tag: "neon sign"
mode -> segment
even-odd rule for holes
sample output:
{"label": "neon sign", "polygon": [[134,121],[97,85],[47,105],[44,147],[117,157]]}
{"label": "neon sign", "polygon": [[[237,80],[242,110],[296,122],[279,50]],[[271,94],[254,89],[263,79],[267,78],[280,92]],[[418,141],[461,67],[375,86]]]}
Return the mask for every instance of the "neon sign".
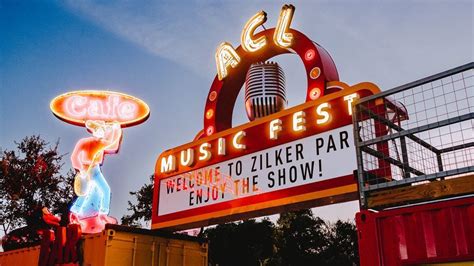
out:
{"label": "neon sign", "polygon": [[[327,128],[326,124],[331,120],[331,113],[344,114],[346,115],[345,119],[351,119],[352,111],[352,103],[354,99],[358,97],[358,93],[351,93],[338,100],[338,104],[334,105],[339,109],[333,110],[329,102],[323,102],[310,107],[312,108],[295,111],[284,119],[283,121],[281,117],[273,119],[266,123],[263,131],[268,133],[262,136],[268,136],[269,140],[279,141],[279,136],[281,131],[292,131],[295,133],[300,133],[308,130],[312,131],[317,130],[318,127],[323,129]],[[242,154],[247,148],[247,143],[253,143],[254,135],[262,135],[259,131],[253,135],[247,134],[245,130],[240,130],[228,136],[221,136],[216,139],[217,145],[210,142],[204,142],[193,148],[187,148],[169,155],[166,157],[161,157],[160,174],[165,174],[177,171],[181,168],[188,169],[195,166],[200,161],[209,161],[212,157],[223,158],[228,154],[227,149],[232,149],[232,152],[236,153],[240,150]],[[229,148],[224,143],[229,142],[233,145]],[[194,156],[195,152],[198,152],[198,158]],[[316,127],[312,130],[308,127]],[[177,160],[181,164],[175,164]],[[342,106],[346,110],[340,109]]]}
{"label": "neon sign", "polygon": [[[156,161],[155,172],[155,189],[153,213],[153,228],[170,228],[181,229],[208,224],[210,218],[213,222],[221,222],[274,213],[283,208],[295,208],[324,201],[328,198],[335,202],[356,199],[357,187],[351,171],[356,168],[352,138],[352,121],[351,106],[354,99],[368,96],[378,92],[378,88],[370,83],[363,83],[353,86],[349,86],[341,82],[329,82],[328,87],[338,86],[339,91],[263,118],[195,141],[163,152]],[[341,161],[342,165],[336,168],[329,168],[325,165],[332,161]]]}
{"label": "neon sign", "polygon": [[142,101],[132,96],[117,92],[103,91],[86,90],[84,91],[76,91],[63,94],[55,98],[51,101],[50,108],[57,117],[69,123],[81,126],[85,126],[86,120],[111,121],[118,122],[122,127],[126,127],[141,123],[149,117],[149,107]]}
{"label": "neon sign", "polygon": [[[247,21],[241,33],[241,46],[235,48],[229,43],[225,42],[219,45],[215,54],[217,72],[208,94],[203,114],[204,127],[197,135],[194,141],[161,153],[155,164],[154,196],[152,214],[152,228],[186,229],[223,222],[277,213],[279,211],[346,201],[357,198],[357,185],[352,173],[356,167],[352,125],[352,104],[356,100],[379,92],[378,86],[366,82],[351,86],[339,81],[337,69],[328,52],[299,31],[290,28],[295,9],[292,5],[283,5],[276,27],[256,32],[267,21],[267,14],[263,11],[258,12]],[[244,83],[248,69],[252,64],[266,61],[275,56],[290,53],[298,55],[305,68],[307,81],[306,102],[237,127],[232,127],[232,112],[238,95]],[[342,162],[338,167],[327,167],[328,162]]]}
{"label": "neon sign", "polygon": [[90,99],[88,97],[80,96],[73,96],[65,100],[65,113],[74,118],[80,118],[86,116],[90,119],[101,120],[126,120],[131,119],[136,116],[136,114],[138,107],[136,103],[129,101],[122,101],[119,96],[115,95],[111,96],[108,96],[106,101]]}
{"label": "neon sign", "polygon": [[245,76],[251,64],[266,61],[273,57],[283,54],[290,53],[298,55],[305,68],[307,81],[306,96],[306,101],[316,100],[327,94],[340,90],[339,86],[327,86],[328,82],[338,81],[339,77],[335,64],[327,51],[302,33],[290,27],[295,9],[290,5],[284,5],[281,11],[276,28],[270,28],[257,32],[257,27],[262,25],[266,20],[266,12],[260,11],[248,20],[242,31],[241,38],[241,46],[234,48],[230,43],[224,42],[219,45],[215,54],[217,73],[209,91],[204,111],[204,128],[198,138],[202,138],[216,134],[224,130],[232,128],[232,112],[237,96],[245,81]]}
{"label": "neon sign", "polygon": [[[248,21],[244,27],[241,36],[241,41],[242,49],[247,52],[252,53],[262,49],[263,47],[267,45],[267,38],[264,34],[255,38],[254,33],[255,29],[264,24],[267,19],[267,15],[264,11],[260,11],[251,18]],[[294,11],[294,6],[290,5],[284,5],[281,11],[276,28],[274,30],[273,40],[276,45],[282,48],[289,48],[293,43],[293,34],[289,31]],[[228,67],[235,68],[240,62],[240,58],[236,50],[228,43],[224,42],[218,46],[216,53],[216,60],[218,79],[222,80],[228,76]]]}
{"label": "neon sign", "polygon": [[266,40],[265,36],[261,36],[255,40],[253,38],[254,32],[256,28],[264,24],[267,19],[267,15],[264,11],[260,11],[251,18],[245,25],[241,35],[241,41],[242,47],[245,51],[250,52],[254,52],[266,45]]}
{"label": "neon sign", "polygon": [[115,122],[105,124],[105,121],[94,121],[88,120],[85,127],[92,133],[92,137],[82,138],[76,144],[71,156],[72,165],[78,171],[75,180],[74,188],[75,192],[78,197],[71,207],[70,219],[72,223],[79,223],[84,231],[89,233],[96,232],[100,232],[104,227],[106,223],[116,223],[115,219],[108,216],[110,205],[110,199],[111,193],[110,188],[102,173],[101,168],[105,154],[110,154],[117,153],[121,143],[122,137],[122,130],[119,124]]}
{"label": "neon sign", "polygon": [[68,123],[85,127],[92,136],[80,139],[76,144],[71,156],[72,167],[77,171],[74,182],[74,191],[78,197],[70,208],[70,223],[80,225],[83,232],[88,233],[96,233],[102,231],[106,223],[117,223],[116,218],[109,217],[111,190],[101,170],[105,155],[117,153],[120,147],[122,139],[122,128],[139,124],[145,121],[149,115],[149,107],[142,101],[134,97],[120,93],[108,91],[76,91],[60,95],[51,101],[50,107],[55,116]]}
{"label": "neon sign", "polygon": [[281,11],[275,31],[274,36],[275,43],[279,46],[283,48],[287,48],[291,46],[293,41],[293,34],[289,32],[288,31],[290,27],[292,20],[295,8],[291,5],[284,5]]}

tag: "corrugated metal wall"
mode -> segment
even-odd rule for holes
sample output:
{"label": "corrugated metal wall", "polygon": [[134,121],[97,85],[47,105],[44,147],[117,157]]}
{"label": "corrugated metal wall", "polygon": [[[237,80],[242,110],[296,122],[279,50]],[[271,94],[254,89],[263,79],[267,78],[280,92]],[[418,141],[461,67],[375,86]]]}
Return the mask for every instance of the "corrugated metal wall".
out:
{"label": "corrugated metal wall", "polygon": [[472,261],[474,266],[474,196],[464,198],[420,205],[376,212],[364,210],[356,214],[356,222],[359,233],[359,246],[361,265],[418,265],[424,263],[432,263]]}

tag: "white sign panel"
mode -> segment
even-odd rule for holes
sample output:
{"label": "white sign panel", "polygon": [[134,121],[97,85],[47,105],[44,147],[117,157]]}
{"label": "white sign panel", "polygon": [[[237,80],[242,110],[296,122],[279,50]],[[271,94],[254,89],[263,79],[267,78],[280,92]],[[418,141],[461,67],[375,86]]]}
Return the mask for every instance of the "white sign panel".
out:
{"label": "white sign panel", "polygon": [[158,215],[163,215],[228,201],[236,199],[303,185],[342,176],[350,175],[356,167],[356,159],[353,139],[352,124],[337,129],[284,144],[223,162],[164,179],[160,181],[159,204]]}

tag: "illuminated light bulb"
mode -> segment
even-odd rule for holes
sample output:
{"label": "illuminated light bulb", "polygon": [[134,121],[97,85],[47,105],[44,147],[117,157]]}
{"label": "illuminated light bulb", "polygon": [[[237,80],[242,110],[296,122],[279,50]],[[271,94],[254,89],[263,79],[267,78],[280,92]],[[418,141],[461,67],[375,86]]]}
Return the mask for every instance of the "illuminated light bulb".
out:
{"label": "illuminated light bulb", "polygon": [[163,157],[161,160],[161,173],[166,173],[177,170],[176,169],[176,158],[174,155],[170,155],[167,157]]}
{"label": "illuminated light bulb", "polygon": [[182,166],[192,166],[192,165],[194,162],[194,150],[190,148],[181,151],[180,156],[180,162]]}
{"label": "illuminated light bulb", "polygon": [[318,88],[314,88],[310,91],[309,96],[311,100],[315,100],[319,98],[321,94],[321,90]]}
{"label": "illuminated light bulb", "polygon": [[322,103],[317,107],[316,112],[318,115],[324,117],[320,119],[315,120],[317,124],[323,124],[328,122],[330,118],[329,112],[323,109],[330,108],[330,104],[328,103]]}
{"label": "illuminated light bulb", "polygon": [[214,113],[215,112],[211,109],[209,109],[206,113],[206,118],[209,119],[213,117]]}
{"label": "illuminated light bulb", "polygon": [[247,52],[254,52],[260,49],[267,44],[266,36],[262,36],[255,40],[252,38],[257,27],[258,27],[265,23],[267,19],[267,14],[263,11],[261,11],[256,14],[249,20],[247,22],[243,29],[241,36],[241,40],[242,48]]}
{"label": "illuminated light bulb", "polygon": [[344,96],[343,100],[348,102],[347,103],[348,111],[349,115],[352,115],[352,104],[354,100],[354,99],[358,99],[359,97],[357,93],[355,93],[348,95]]}
{"label": "illuminated light bulb", "polygon": [[270,139],[274,140],[278,139],[278,132],[282,131],[282,120],[279,119],[275,119],[270,122],[269,129]]}
{"label": "illuminated light bulb", "polygon": [[209,99],[210,101],[214,101],[217,97],[217,92],[216,91],[212,91],[209,95]]}
{"label": "illuminated light bulb", "polygon": [[218,155],[226,155],[225,143],[225,139],[223,138],[219,138],[218,141]]}
{"label": "illuminated light bulb", "polygon": [[207,143],[200,144],[199,151],[201,155],[199,156],[199,160],[204,161],[206,161],[210,159],[211,157],[211,152],[208,150],[211,148],[211,144]]}
{"label": "illuminated light bulb", "polygon": [[320,68],[318,67],[313,67],[315,68],[311,69],[310,74],[310,78],[312,79],[316,79],[320,76],[321,72]]}
{"label": "illuminated light bulb", "polygon": [[306,130],[305,123],[306,122],[305,117],[305,112],[303,111],[298,111],[293,114],[293,129],[295,132],[304,131]]}
{"label": "illuminated light bulb", "polygon": [[208,136],[213,134],[214,132],[214,127],[213,126],[209,126],[206,131],[206,133]]}
{"label": "illuminated light bulb", "polygon": [[246,149],[246,145],[242,144],[241,143],[242,138],[246,136],[246,133],[243,131],[239,131],[241,132],[236,133],[233,138],[233,146],[237,149]]}
{"label": "illuminated light bulb", "polygon": [[276,45],[282,48],[287,48],[291,46],[293,41],[293,34],[288,32],[290,25],[291,24],[294,12],[295,9],[293,5],[284,5],[281,10],[277,25],[275,29],[274,36],[274,40]]}
{"label": "illuminated light bulb", "polygon": [[227,70],[229,66],[233,68],[234,68],[238,65],[240,61],[240,57],[232,46],[232,45],[226,42],[222,42],[218,47],[216,51],[215,57],[216,61],[218,78],[219,80],[223,80],[228,74],[228,70]]}
{"label": "illuminated light bulb", "polygon": [[305,52],[305,56],[304,57],[306,61],[312,61],[310,60],[314,59],[315,55],[315,51],[312,49],[310,49]]}

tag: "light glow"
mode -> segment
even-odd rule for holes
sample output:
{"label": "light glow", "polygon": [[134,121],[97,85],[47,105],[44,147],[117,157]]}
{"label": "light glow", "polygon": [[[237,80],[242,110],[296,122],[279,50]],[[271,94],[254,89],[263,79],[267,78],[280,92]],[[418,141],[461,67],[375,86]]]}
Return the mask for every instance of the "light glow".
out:
{"label": "light glow", "polygon": [[308,61],[312,61],[310,60],[314,59],[315,55],[315,51],[312,49],[310,49],[306,51],[305,56],[305,60]]}
{"label": "light glow", "polygon": [[[287,110],[279,116],[273,115],[266,118],[259,123],[253,123],[248,127],[237,127],[230,130],[221,131],[213,137],[207,137],[202,141],[194,142],[189,146],[166,152],[160,159],[172,153],[178,159],[182,150],[190,148],[194,149],[195,155],[195,163],[205,165],[209,162],[220,162],[226,159],[225,157],[240,154],[245,155],[249,149],[253,151],[260,145],[268,145],[272,143],[279,143],[282,138],[287,139],[295,139],[299,135],[314,132],[315,128],[319,131],[329,130],[329,127],[333,128],[348,121],[352,121],[351,116],[344,110],[334,110],[333,102],[338,108],[347,109],[345,100],[355,99],[356,93],[355,89],[350,91],[346,88],[346,93],[343,94],[339,93],[326,96],[321,100],[304,104],[297,108]],[[344,83],[329,83],[328,88],[343,88]],[[201,160],[211,157],[207,162],[198,161],[196,153],[202,155]],[[199,147],[205,141],[212,144],[202,148],[200,153]],[[156,173],[168,175],[159,170],[161,165],[157,164]],[[248,130],[246,129],[258,125],[258,132],[252,129]],[[183,169],[178,169],[179,172],[190,170],[183,167]],[[366,84],[361,84],[360,87],[364,86],[364,91]],[[182,165],[179,163],[177,169]],[[319,88],[315,88],[319,92]]]}
{"label": "light glow", "polygon": [[293,114],[293,129],[295,132],[304,131],[306,130],[305,123],[306,121],[305,116],[305,112],[303,111],[298,111]]}
{"label": "light glow", "polygon": [[291,24],[294,12],[295,9],[293,5],[284,5],[281,10],[277,25],[275,29],[274,36],[274,40],[275,44],[282,48],[287,48],[291,46],[293,41],[293,34],[288,32]]}
{"label": "light glow", "polygon": [[225,138],[219,138],[218,141],[218,155],[226,155],[225,142]]}
{"label": "light glow", "polygon": [[207,143],[204,143],[200,145],[199,150],[201,155],[199,156],[199,160],[204,161],[206,161],[210,159],[211,157],[211,152],[208,150],[211,148],[211,144]]}
{"label": "light glow", "polygon": [[321,94],[321,90],[318,88],[314,88],[310,91],[309,96],[311,100],[315,100],[319,98]]}
{"label": "light glow", "polygon": [[246,136],[246,133],[244,131],[240,131],[236,133],[233,138],[233,144],[234,148],[239,149],[246,149],[246,145],[242,144],[241,142],[242,138]]}
{"label": "light glow", "polygon": [[209,126],[206,131],[206,133],[208,136],[213,134],[214,132],[214,127],[213,126]]}
{"label": "light glow", "polygon": [[162,173],[166,173],[171,172],[176,170],[176,157],[172,155],[167,156],[169,157],[162,157],[161,162],[161,171]]}
{"label": "light glow", "polygon": [[137,115],[138,107],[136,103],[122,99],[116,95],[110,95],[105,98],[107,99],[100,99],[78,95],[67,98],[64,102],[64,110],[67,115],[78,120],[86,116],[88,120],[95,120],[114,121],[127,120],[131,119]]}
{"label": "light glow", "polygon": [[234,68],[238,65],[240,61],[240,57],[232,46],[232,45],[226,42],[222,42],[218,47],[216,51],[215,57],[216,61],[218,78],[219,80],[223,80],[228,74],[228,67],[230,67]]}
{"label": "light glow", "polygon": [[150,111],[148,105],[141,100],[132,96],[126,94],[110,91],[88,90],[82,91],[75,91],[63,94],[53,99],[50,104],[50,108],[55,115],[62,120],[75,125],[84,126],[87,120],[94,121],[117,122],[123,127],[132,126],[140,123],[144,121],[148,118]]}
{"label": "light glow", "polygon": [[282,131],[282,123],[281,119],[275,119],[270,122],[269,133],[270,131],[270,139],[274,140],[278,139],[278,132]]}
{"label": "light glow", "polygon": [[110,209],[110,188],[102,173],[101,168],[104,158],[104,154],[117,153],[120,147],[122,136],[122,130],[119,123],[106,123],[103,121],[94,121],[88,120],[85,124],[88,130],[92,133],[93,137],[83,138],[78,141],[72,153],[71,158],[72,165],[78,172],[74,181],[74,191],[79,196],[74,202],[70,210],[78,220],[83,231],[88,233],[95,232],[96,228],[90,228],[80,222],[87,219],[100,220],[108,220],[116,223],[115,219],[108,217],[107,215]]}
{"label": "light glow", "polygon": [[253,38],[254,32],[256,28],[264,24],[267,19],[267,14],[263,11],[261,11],[256,14],[249,20],[247,22],[243,29],[241,36],[241,41],[242,47],[245,51],[250,52],[254,52],[260,49],[265,46],[267,42],[265,36],[262,36],[255,40]]}
{"label": "light glow", "polygon": [[320,68],[318,67],[313,67],[315,68],[311,69],[310,74],[310,78],[312,79],[316,79],[320,76],[321,72]]}
{"label": "light glow", "polygon": [[190,148],[181,151],[180,156],[180,164],[183,166],[192,166],[194,162],[194,150]]}
{"label": "light glow", "polygon": [[212,91],[209,95],[209,101],[214,101],[217,97],[217,93],[216,91]]}
{"label": "light glow", "polygon": [[352,115],[352,104],[354,100],[359,98],[358,94],[356,93],[352,93],[354,94],[350,94],[343,97],[344,101],[347,101],[347,106],[349,115]]}
{"label": "light glow", "polygon": [[[87,129],[91,131],[94,137],[84,138],[80,139],[76,144],[71,156],[72,167],[79,171],[76,179],[75,177],[74,187],[76,195],[81,196],[87,194],[90,187],[86,184],[91,180],[91,171],[94,167],[103,163],[104,158],[104,154],[108,154],[117,153],[120,146],[122,135],[122,131],[118,123],[108,124],[102,121],[94,121],[88,120],[86,123]],[[102,132],[99,134],[96,132]]]}
{"label": "light glow", "polygon": [[208,110],[207,110],[206,114],[206,118],[209,119],[213,117],[214,113],[215,112],[211,109],[210,109]]}
{"label": "light glow", "polygon": [[317,119],[316,123],[319,124],[323,124],[328,122],[330,118],[330,113],[323,109],[328,109],[330,108],[330,104],[328,103],[322,103],[317,107],[316,112],[319,115],[323,117],[324,118],[318,119]]}

